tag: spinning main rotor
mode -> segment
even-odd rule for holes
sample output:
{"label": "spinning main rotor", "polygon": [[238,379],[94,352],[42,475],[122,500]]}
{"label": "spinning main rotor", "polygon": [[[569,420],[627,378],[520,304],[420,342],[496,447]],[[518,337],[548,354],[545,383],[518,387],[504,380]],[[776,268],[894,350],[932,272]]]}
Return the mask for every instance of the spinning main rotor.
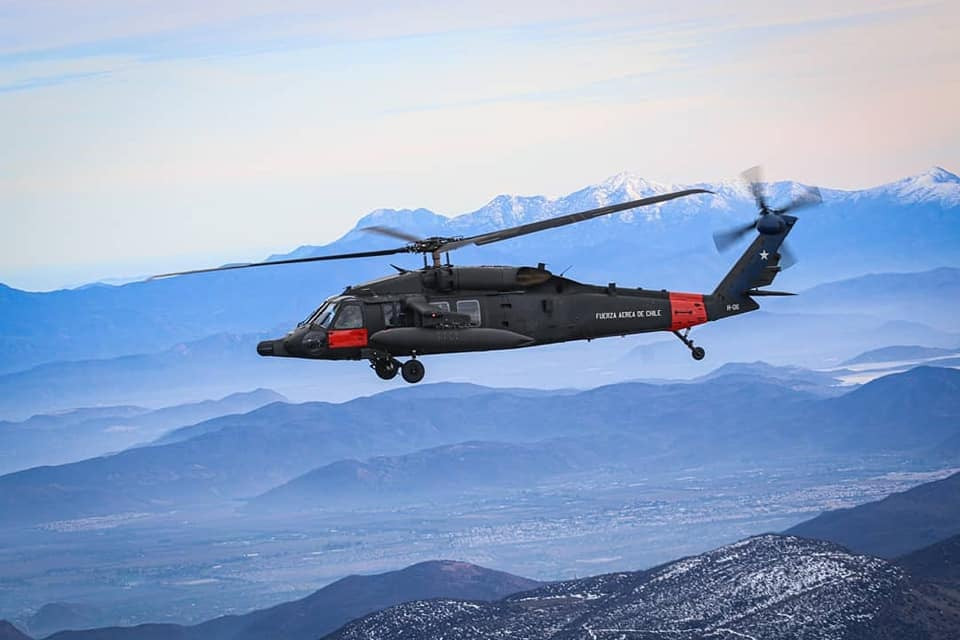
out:
{"label": "spinning main rotor", "polygon": [[182,275],[277,265],[384,256],[408,253],[417,253],[432,256],[433,266],[439,266],[442,254],[470,245],[481,246],[549,229],[563,226],[631,209],[655,204],[695,194],[714,193],[708,190],[696,188],[657,195],[623,203],[570,214],[473,236],[436,237],[420,238],[385,226],[373,226],[360,229],[406,241],[405,245],[396,248],[310,257],[228,265],[218,267],[175,272],[157,275],[149,279],[157,279]]}
{"label": "spinning main rotor", "polygon": [[[694,188],[647,197],[622,203],[574,213],[472,236],[437,236],[422,238],[385,226],[372,226],[359,229],[404,241],[405,245],[387,249],[238,264],[168,273],[152,276],[150,280],[184,275],[278,265],[419,253],[423,255],[426,267],[428,254],[434,267],[440,266],[442,254],[470,245],[482,246],[635,208],[656,204],[691,195],[714,193],[706,189]],[[759,210],[759,216],[750,223],[714,233],[714,241],[719,252],[727,250],[746,234],[755,229],[762,234],[776,234],[786,225],[782,216],[795,210],[823,202],[817,187],[805,187],[805,191],[788,204],[777,209],[768,205],[759,167],[753,167],[742,174],[743,181],[747,182]],[[785,269],[796,261],[786,247],[781,248],[782,265]]]}

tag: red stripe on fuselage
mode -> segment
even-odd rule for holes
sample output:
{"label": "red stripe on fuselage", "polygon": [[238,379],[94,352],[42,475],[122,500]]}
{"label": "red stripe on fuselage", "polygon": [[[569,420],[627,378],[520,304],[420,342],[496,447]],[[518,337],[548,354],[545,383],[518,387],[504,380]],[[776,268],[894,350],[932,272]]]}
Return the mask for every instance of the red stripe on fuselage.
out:
{"label": "red stripe on fuselage", "polygon": [[679,293],[669,292],[669,298],[671,309],[671,323],[670,330],[675,331],[707,322],[707,315],[702,294]]}
{"label": "red stripe on fuselage", "polygon": [[365,347],[368,343],[368,333],[366,329],[347,329],[345,330],[335,330],[329,331],[327,335],[329,348],[333,349],[338,348]]}

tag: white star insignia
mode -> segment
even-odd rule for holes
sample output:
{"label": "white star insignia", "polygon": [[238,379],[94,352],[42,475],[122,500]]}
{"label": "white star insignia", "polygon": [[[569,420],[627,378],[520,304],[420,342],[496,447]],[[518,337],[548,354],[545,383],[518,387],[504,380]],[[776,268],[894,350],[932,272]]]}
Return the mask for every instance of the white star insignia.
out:
{"label": "white star insignia", "polygon": [[759,253],[761,259],[765,261],[768,260],[769,254],[766,250],[764,250]]}

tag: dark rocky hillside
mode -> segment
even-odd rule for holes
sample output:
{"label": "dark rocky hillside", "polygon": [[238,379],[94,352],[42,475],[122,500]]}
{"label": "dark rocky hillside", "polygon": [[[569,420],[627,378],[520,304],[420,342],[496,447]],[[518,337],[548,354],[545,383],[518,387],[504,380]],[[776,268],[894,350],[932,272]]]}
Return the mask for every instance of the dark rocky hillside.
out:
{"label": "dark rocky hillside", "polygon": [[946,586],[960,589],[960,535],[956,535],[947,539],[905,555],[896,560],[897,564],[904,568],[913,576],[933,581]]}
{"label": "dark rocky hillside", "polygon": [[31,640],[28,636],[19,631],[19,630],[6,620],[0,620],[0,640]]}
{"label": "dark rocky hillside", "polygon": [[788,536],[763,535],[646,571],[612,574],[554,584],[489,603],[450,599],[412,602],[387,609],[354,622],[328,637],[332,640],[370,640],[382,638],[403,638],[408,640],[506,638],[542,639],[607,638],[641,639],[667,637],[688,640],[712,638],[792,639],[839,639],[908,640],[956,638],[960,630],[960,620],[950,617],[959,602],[957,596],[944,591],[929,592],[914,583],[901,568],[877,558],[857,555],[831,543]]}

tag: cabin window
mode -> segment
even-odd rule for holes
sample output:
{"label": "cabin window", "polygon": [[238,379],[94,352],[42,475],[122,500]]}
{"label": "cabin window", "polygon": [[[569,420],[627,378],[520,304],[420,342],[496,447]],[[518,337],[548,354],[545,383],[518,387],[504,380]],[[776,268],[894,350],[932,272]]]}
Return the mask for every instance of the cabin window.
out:
{"label": "cabin window", "polygon": [[429,303],[434,307],[447,314],[450,310],[450,306],[449,302],[445,301],[438,301]]}
{"label": "cabin window", "polygon": [[397,315],[396,310],[395,303],[390,302],[381,304],[384,326],[389,327],[396,326]]}
{"label": "cabin window", "polygon": [[344,305],[337,317],[334,325],[334,329],[358,329],[363,327],[363,319],[361,306],[357,304]]}
{"label": "cabin window", "polygon": [[470,326],[477,327],[481,326],[481,312],[479,300],[461,300],[457,302],[457,313],[465,315],[470,318]]}
{"label": "cabin window", "polygon": [[387,303],[382,303],[382,307],[384,326],[388,328],[395,327],[408,327],[413,326],[413,315],[408,312],[404,305],[400,302],[391,302]]}

